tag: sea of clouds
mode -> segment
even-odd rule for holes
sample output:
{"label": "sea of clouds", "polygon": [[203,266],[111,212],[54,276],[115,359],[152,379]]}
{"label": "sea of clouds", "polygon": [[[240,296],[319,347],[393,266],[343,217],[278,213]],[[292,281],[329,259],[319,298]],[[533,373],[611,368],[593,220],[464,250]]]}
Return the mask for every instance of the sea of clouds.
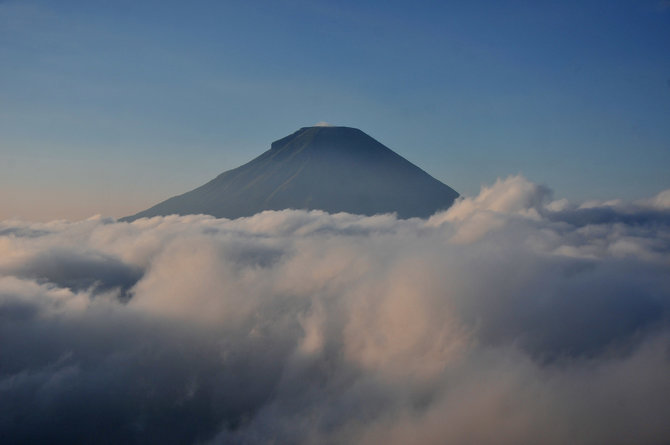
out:
{"label": "sea of clouds", "polygon": [[286,210],[231,221],[204,216],[167,216],[122,223],[100,217],[78,222],[33,223],[7,220],[0,224],[0,439],[4,443],[83,443],[472,444],[658,444],[670,442],[670,190],[644,201],[572,204],[564,200],[552,201],[550,190],[517,176],[502,180],[426,220]]}

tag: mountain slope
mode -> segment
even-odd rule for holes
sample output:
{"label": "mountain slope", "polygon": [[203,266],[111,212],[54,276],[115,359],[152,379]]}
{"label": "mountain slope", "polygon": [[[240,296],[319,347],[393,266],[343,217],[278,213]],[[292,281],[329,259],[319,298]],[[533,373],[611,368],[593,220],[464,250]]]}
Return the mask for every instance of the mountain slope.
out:
{"label": "mountain slope", "polygon": [[332,213],[345,212],[370,215],[379,213],[396,212],[399,217],[426,217],[441,209],[449,207],[458,196],[455,191],[358,129],[346,127],[305,127],[273,143],[270,149],[248,163],[223,173],[211,181],[187,193],[173,197],[137,214],[124,218],[129,221],[143,217],[173,214],[208,214],[218,217],[234,218],[252,215],[264,210],[299,209],[321,209]]}

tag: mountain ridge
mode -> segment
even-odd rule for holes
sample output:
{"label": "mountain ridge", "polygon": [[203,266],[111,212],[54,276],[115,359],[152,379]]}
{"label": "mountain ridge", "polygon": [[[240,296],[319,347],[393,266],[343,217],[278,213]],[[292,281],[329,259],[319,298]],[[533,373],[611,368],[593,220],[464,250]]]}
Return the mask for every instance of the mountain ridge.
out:
{"label": "mountain ridge", "polygon": [[455,191],[359,129],[349,127],[316,126],[301,128],[295,132],[273,142],[268,150],[245,164],[224,172],[205,184],[181,195],[177,195],[136,214],[123,218],[122,221],[131,221],[139,218],[162,215],[204,213],[219,217],[234,218],[252,215],[264,210],[299,209],[319,209],[334,213],[343,211],[368,215],[395,212],[400,218],[429,216],[436,211],[449,207],[459,195]]}

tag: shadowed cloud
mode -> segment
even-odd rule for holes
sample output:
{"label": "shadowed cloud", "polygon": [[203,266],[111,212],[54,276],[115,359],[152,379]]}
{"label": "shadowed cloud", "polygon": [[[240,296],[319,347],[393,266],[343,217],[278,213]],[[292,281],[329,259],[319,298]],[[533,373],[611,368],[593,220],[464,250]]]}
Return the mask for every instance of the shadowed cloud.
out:
{"label": "shadowed cloud", "polygon": [[635,203],[591,203],[585,207],[551,200],[550,190],[519,177],[509,177],[427,219],[398,219],[392,214],[366,216],[318,211],[268,211],[235,221],[199,215],[142,218],[131,223],[96,220],[40,224],[12,222],[0,238],[0,392],[0,435],[21,443],[360,443],[442,443],[655,444],[670,441],[666,415],[670,407],[670,227],[664,195]]}

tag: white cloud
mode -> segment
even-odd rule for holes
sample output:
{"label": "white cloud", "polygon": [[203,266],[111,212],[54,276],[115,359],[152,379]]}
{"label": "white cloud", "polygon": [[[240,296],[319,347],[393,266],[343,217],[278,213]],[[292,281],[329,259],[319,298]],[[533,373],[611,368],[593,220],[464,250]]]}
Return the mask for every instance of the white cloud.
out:
{"label": "white cloud", "polygon": [[641,203],[593,203],[585,208],[562,201],[549,202],[550,191],[519,177],[509,177],[427,220],[298,211],[267,212],[233,221],[199,215],[159,217],[125,224],[99,218],[78,222],[30,223],[10,220],[0,224],[0,411],[10,414],[0,424],[0,432],[21,442],[80,442],[103,436],[114,442],[311,443],[613,443],[661,443],[670,439],[666,416],[670,406],[669,308],[670,300],[670,215],[661,195]]}
{"label": "white cloud", "polygon": [[650,205],[656,209],[665,210],[670,209],[670,190],[664,190],[651,199],[643,202],[645,204]]}

